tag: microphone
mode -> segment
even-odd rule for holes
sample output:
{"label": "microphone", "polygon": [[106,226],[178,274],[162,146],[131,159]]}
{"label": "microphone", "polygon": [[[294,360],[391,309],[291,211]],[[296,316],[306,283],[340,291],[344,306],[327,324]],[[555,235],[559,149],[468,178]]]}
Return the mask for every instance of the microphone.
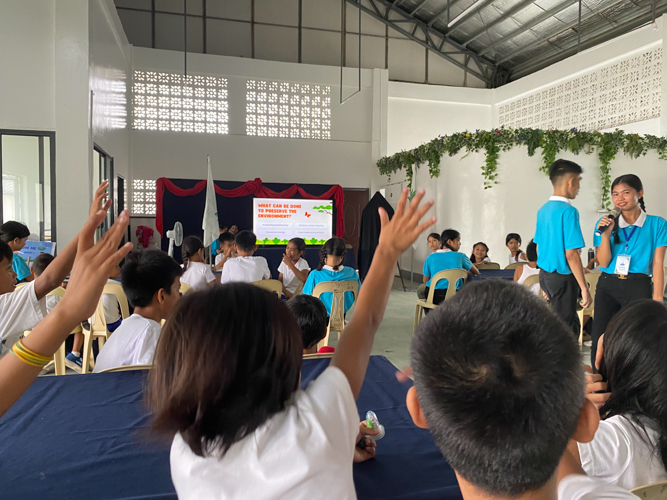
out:
{"label": "microphone", "polygon": [[[607,217],[614,219],[620,215],[621,211],[621,209],[617,207],[615,207],[608,213]],[[608,225],[600,229],[600,228],[596,229],[595,234],[597,236],[601,236],[604,232],[608,230],[610,226]]]}

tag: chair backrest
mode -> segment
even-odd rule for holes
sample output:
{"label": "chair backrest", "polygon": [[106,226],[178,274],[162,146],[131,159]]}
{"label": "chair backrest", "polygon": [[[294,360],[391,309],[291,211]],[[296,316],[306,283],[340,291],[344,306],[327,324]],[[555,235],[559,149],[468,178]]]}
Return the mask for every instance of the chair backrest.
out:
{"label": "chair backrest", "polygon": [[312,295],[318,298],[324,293],[333,293],[329,325],[329,331],[334,331],[341,332],[344,328],[345,300],[345,292],[353,292],[355,302],[358,296],[359,284],[356,280],[348,280],[344,281],[328,281],[317,284],[314,289]]}
{"label": "chair backrest", "polygon": [[66,290],[62,287],[57,287],[47,294],[47,296],[57,296],[61,298],[63,298],[65,294]]}
{"label": "chair backrest", "polygon": [[301,294],[304,286],[304,283],[300,281],[293,295],[294,296]]}
{"label": "chair backrest", "polygon": [[505,267],[505,270],[513,270],[520,266],[526,265],[528,263],[526,262],[514,262]]}
{"label": "chair backrest", "polygon": [[102,295],[99,300],[95,313],[90,322],[91,334],[95,334],[108,336],[110,334],[108,331],[104,311],[103,294],[109,294],[115,296],[120,306],[121,316],[123,320],[129,317],[129,307],[127,298],[120,284],[116,283],[107,283],[104,287]]}
{"label": "chair backrest", "polygon": [[185,295],[193,291],[193,288],[189,285],[187,283],[181,282],[180,286],[179,291],[181,295]]}
{"label": "chair backrest", "polygon": [[500,270],[500,266],[498,263],[490,262],[484,262],[486,263],[475,264],[476,267],[480,270]]}
{"label": "chair backrest", "polygon": [[144,370],[148,370],[152,368],[152,365],[148,364],[140,364],[138,365],[129,365],[117,367],[114,367],[99,371],[98,373],[123,372],[125,371]]}
{"label": "chair backrest", "polygon": [[282,284],[279,280],[271,279],[266,280],[259,280],[250,283],[260,288],[276,293],[280,297],[282,294]]}
{"label": "chair backrest", "polygon": [[667,500],[667,481],[663,481],[649,485],[641,486],[630,491],[639,498],[650,500]]}
{"label": "chair backrest", "polygon": [[[601,274],[600,272],[593,272],[585,274],[585,279],[588,285],[589,290],[592,298],[594,301],[597,286],[600,278]],[[592,309],[592,304],[591,307]]]}
{"label": "chair backrest", "polygon": [[445,300],[450,300],[455,295],[457,282],[461,279],[465,282],[467,280],[468,272],[462,269],[451,269],[437,272],[431,279],[427,301],[432,304],[437,282],[443,280],[448,281],[448,286],[445,298]]}
{"label": "chair backrest", "polygon": [[303,355],[303,359],[316,359],[331,358],[333,354],[335,353],[331,352],[329,353],[323,353],[305,354]]}

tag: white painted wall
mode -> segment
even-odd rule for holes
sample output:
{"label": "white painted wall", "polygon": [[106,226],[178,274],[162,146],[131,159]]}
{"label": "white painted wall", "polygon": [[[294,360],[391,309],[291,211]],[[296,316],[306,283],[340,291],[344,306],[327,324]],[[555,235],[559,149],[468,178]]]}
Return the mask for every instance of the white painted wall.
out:
{"label": "white painted wall", "polygon": [[[226,135],[216,135],[174,132],[132,130],[133,178],[153,179],[161,177],[204,179],[206,174],[206,155],[210,154],[214,178],[223,180],[246,181],[258,177],[267,182],[339,184],[345,187],[368,187],[370,183],[373,133],[373,80],[387,76],[385,71],[362,70],[362,91],[343,105],[339,104],[339,69],[331,67],[261,61],[210,55],[188,54],[188,72],[228,78],[229,97],[230,133]],[[253,137],[245,135],[245,83],[248,77],[273,80],[332,85],[332,140],[317,140]],[[183,54],[176,52],[134,47],[134,69],[140,70],[183,72]],[[348,85],[344,90],[344,96],[351,94],[355,89]]]}
{"label": "white painted wall", "polygon": [[3,0],[0,4],[0,45],[4,48],[0,53],[0,120],[0,128],[13,129],[44,130],[52,131],[55,127],[55,87],[54,83],[55,69],[55,48],[53,43],[55,35],[55,0]]}

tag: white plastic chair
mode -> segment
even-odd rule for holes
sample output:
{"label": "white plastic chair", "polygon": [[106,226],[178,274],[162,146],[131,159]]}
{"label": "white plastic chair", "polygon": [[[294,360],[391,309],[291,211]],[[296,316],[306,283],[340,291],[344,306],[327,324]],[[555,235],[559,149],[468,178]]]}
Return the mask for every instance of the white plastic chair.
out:
{"label": "white plastic chair", "polygon": [[326,336],[318,345],[318,350],[323,346],[328,345],[329,336],[332,331],[340,334],[344,330],[345,324],[345,292],[352,292],[354,297],[355,303],[358,295],[359,283],[355,280],[346,280],[344,281],[328,281],[317,284],[314,289],[312,295],[318,298],[324,293],[333,293],[332,302],[328,327]]}
{"label": "white plastic chair", "polygon": [[436,289],[436,285],[439,281],[444,280],[448,281],[448,285],[445,300],[450,300],[456,293],[456,285],[459,280],[467,281],[468,273],[462,269],[451,269],[437,272],[431,279],[428,297],[424,300],[417,300],[413,330],[415,330],[424,313],[425,309],[435,309],[438,305],[433,303],[434,295]]}
{"label": "white plastic chair", "polygon": [[667,481],[663,481],[649,485],[642,486],[631,490],[633,494],[640,498],[648,500],[667,500]]}
{"label": "white plastic chair", "polygon": [[276,293],[280,298],[282,295],[282,284],[279,280],[271,279],[266,280],[259,280],[250,283],[260,288]]}

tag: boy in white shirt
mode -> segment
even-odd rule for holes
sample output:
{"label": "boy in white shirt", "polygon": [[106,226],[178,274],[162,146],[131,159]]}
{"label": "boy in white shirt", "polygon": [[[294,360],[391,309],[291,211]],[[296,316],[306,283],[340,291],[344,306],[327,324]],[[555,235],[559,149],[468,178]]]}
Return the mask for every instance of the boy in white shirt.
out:
{"label": "boy in white shirt", "polygon": [[[14,254],[8,244],[0,241],[0,341],[2,345],[0,352],[0,357],[4,356],[20,338],[26,330],[31,330],[43,319],[47,312],[45,297],[51,291],[61,285],[71,269],[76,256],[79,239],[78,233],[38,278],[16,290],[16,275],[12,268]],[[91,219],[101,209],[106,210],[111,206],[112,200],[104,201],[107,196],[108,181],[104,181],[97,189],[90,213]]]}
{"label": "boy in white shirt", "polygon": [[250,231],[241,231],[236,235],[235,242],[235,249],[238,255],[236,258],[230,260],[224,265],[221,278],[221,283],[238,282],[252,282],[271,278],[271,274],[265,257],[256,257],[253,255],[257,248],[255,234]]}
{"label": "boy in white shirt", "polygon": [[215,271],[221,270],[226,262],[230,259],[235,257],[235,248],[234,250],[235,237],[231,232],[227,231],[220,234],[218,240],[219,252],[215,258]]}
{"label": "boy in white shirt", "polygon": [[122,322],[120,326],[109,338],[98,355],[93,372],[98,372],[105,369],[114,367],[152,363],[154,353],[161,331],[160,321],[166,319],[180,297],[180,277],[183,271],[173,258],[158,250],[145,250],[130,255],[121,272],[121,284],[130,304],[134,307],[134,314]]}
{"label": "boy in white shirt", "polygon": [[490,280],[466,285],[453,299],[442,304],[419,324],[412,342],[411,359],[414,372],[414,386],[408,390],[407,405],[414,422],[420,427],[429,429],[447,461],[455,471],[464,500],[524,499],[553,500],[634,499],[633,495],[619,487],[603,484],[587,477],[567,448],[569,441],[588,442],[592,440],[599,423],[599,415],[593,403],[584,397],[584,380],[579,350],[565,324],[557,319],[543,302],[526,289],[500,280]]}

